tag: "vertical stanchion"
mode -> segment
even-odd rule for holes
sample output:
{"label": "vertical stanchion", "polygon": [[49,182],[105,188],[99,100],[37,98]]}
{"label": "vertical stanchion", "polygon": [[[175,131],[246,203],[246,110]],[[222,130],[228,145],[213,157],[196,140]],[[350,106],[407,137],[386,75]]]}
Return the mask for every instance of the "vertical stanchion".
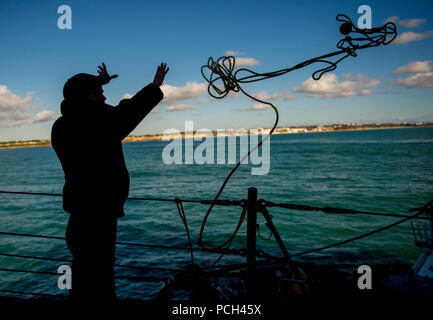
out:
{"label": "vertical stanchion", "polygon": [[256,258],[255,254],[256,250],[256,235],[257,213],[257,205],[258,207],[257,198],[258,193],[256,188],[252,187],[248,189],[248,201],[247,224],[247,266],[248,272],[253,273],[256,267]]}

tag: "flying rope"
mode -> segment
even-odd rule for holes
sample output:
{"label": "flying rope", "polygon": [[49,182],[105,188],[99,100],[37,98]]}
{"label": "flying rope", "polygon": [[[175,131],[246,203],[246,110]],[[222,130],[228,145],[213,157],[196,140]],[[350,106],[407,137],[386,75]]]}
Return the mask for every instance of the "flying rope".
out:
{"label": "flying rope", "polygon": [[[279,120],[279,114],[277,109],[274,104],[257,98],[245,91],[240,84],[255,82],[275,77],[281,76],[287,73],[307,66],[318,62],[327,64],[327,66],[315,71],[312,75],[313,80],[319,80],[323,74],[335,70],[338,63],[350,56],[357,57],[357,50],[383,45],[388,45],[397,37],[396,26],[393,22],[388,22],[381,27],[366,29],[361,29],[356,26],[348,16],[342,14],[336,15],[336,20],[343,23],[340,28],[340,32],[347,36],[337,43],[338,50],[321,56],[304,61],[292,67],[266,73],[258,73],[245,68],[241,68],[235,71],[235,56],[223,56],[215,61],[212,57],[209,58],[207,65],[202,66],[201,71],[203,77],[208,83],[208,92],[211,97],[218,99],[222,99],[228,95],[230,91],[237,92],[241,92],[251,99],[268,106],[274,110],[275,114],[275,121],[269,133],[252,149],[240,159],[227,176],[209,207],[203,219],[198,240],[198,245],[203,248],[209,250],[220,249],[227,245],[230,245],[233,235],[235,235],[240,226],[238,225],[232,236],[222,244],[212,247],[206,247],[203,243],[203,235],[206,222],[220,195],[233,174],[239,167],[242,162],[253,152],[257,149],[271,136],[277,125]],[[328,60],[332,57],[342,55],[344,55],[335,61]],[[239,221],[243,221],[243,211]],[[241,76],[242,73],[246,75]]]}

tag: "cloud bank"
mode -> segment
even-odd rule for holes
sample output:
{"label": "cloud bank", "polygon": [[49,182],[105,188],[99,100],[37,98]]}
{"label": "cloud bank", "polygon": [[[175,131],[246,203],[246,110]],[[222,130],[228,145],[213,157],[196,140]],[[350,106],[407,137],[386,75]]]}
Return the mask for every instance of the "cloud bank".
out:
{"label": "cloud bank", "polygon": [[207,83],[187,82],[186,86],[178,87],[165,84],[161,86],[161,90],[162,90],[164,94],[164,98],[160,103],[164,105],[173,104],[178,102],[187,100],[198,97],[205,93],[207,89]]}
{"label": "cloud bank", "polygon": [[429,72],[425,73],[418,73],[407,78],[403,79],[398,79],[397,81],[397,85],[406,87],[407,88],[426,88],[433,87],[433,72]]}
{"label": "cloud bank", "polygon": [[196,106],[192,105],[189,105],[182,104],[174,106],[172,105],[168,106],[165,110],[168,112],[183,111],[194,109],[196,109]]}
{"label": "cloud bank", "polygon": [[426,88],[433,87],[433,74],[431,66],[429,61],[411,61],[407,65],[397,68],[394,72],[394,74],[413,74],[405,78],[399,78],[395,83],[396,85],[405,87],[409,89],[416,88]]}
{"label": "cloud bank", "polygon": [[[404,32],[398,35],[394,42],[396,44],[404,44],[416,41],[420,41],[425,39],[433,35],[433,30],[420,33],[411,31]],[[411,29],[416,28],[426,23],[426,18],[413,18],[405,19],[401,20],[398,16],[393,16],[387,18],[383,23],[389,22],[393,22],[406,28]]]}
{"label": "cloud bank", "polygon": [[45,110],[35,113],[35,111],[39,108],[31,104],[32,97],[35,92],[33,91],[27,92],[25,97],[23,98],[13,92],[5,85],[0,85],[0,128],[6,128],[17,127],[26,124],[32,124],[41,123],[54,120],[57,118],[58,114],[52,111]]}
{"label": "cloud bank", "polygon": [[265,104],[260,104],[254,104],[253,106],[246,108],[241,108],[237,110],[241,111],[262,111],[270,108],[270,106]]}
{"label": "cloud bank", "polygon": [[428,72],[432,70],[431,66],[429,61],[411,61],[413,62],[409,62],[407,65],[397,68],[394,72],[394,74],[404,74],[421,73]]}
{"label": "cloud bank", "polygon": [[250,57],[238,57],[239,55],[243,55],[244,53],[237,51],[231,50],[227,50],[225,53],[225,55],[230,56],[235,56],[235,62],[236,66],[252,66],[259,65],[260,63],[257,59]]}
{"label": "cloud bank", "polygon": [[284,91],[280,91],[271,95],[270,95],[265,91],[261,91],[251,95],[258,100],[267,101],[281,100],[288,101],[293,100],[297,98],[297,96],[293,94],[289,94],[288,92]]}
{"label": "cloud bank", "polygon": [[433,30],[422,33],[418,33],[410,31],[406,32],[403,33],[398,36],[395,41],[396,44],[404,44],[416,41],[420,41],[425,39],[433,35]]}
{"label": "cloud bank", "polygon": [[407,28],[415,28],[426,22],[426,19],[422,18],[413,18],[411,19],[407,19],[401,20],[400,19],[399,24]]}
{"label": "cloud bank", "polygon": [[347,98],[357,96],[365,96],[373,94],[369,89],[377,87],[380,83],[380,80],[374,79],[369,80],[368,76],[362,75],[358,75],[358,81],[354,81],[348,80],[340,82],[339,83],[337,75],[333,74],[325,74],[321,79],[317,81],[310,78],[304,81],[302,85],[293,89],[294,92],[299,92],[304,93],[307,97],[320,98]]}

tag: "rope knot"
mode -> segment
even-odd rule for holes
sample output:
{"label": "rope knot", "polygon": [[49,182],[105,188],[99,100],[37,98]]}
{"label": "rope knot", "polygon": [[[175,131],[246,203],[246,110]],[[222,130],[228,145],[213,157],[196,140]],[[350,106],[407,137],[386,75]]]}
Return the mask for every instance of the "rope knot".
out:
{"label": "rope knot", "polygon": [[[203,66],[201,70],[203,76],[207,81],[209,83],[208,87],[208,91],[211,96],[215,98],[220,99],[224,98],[230,91],[239,92],[240,88],[239,89],[238,81],[235,76],[234,72],[235,64],[235,56],[224,56],[215,61],[211,56],[208,61],[208,64]],[[210,76],[207,74],[210,73]]]}

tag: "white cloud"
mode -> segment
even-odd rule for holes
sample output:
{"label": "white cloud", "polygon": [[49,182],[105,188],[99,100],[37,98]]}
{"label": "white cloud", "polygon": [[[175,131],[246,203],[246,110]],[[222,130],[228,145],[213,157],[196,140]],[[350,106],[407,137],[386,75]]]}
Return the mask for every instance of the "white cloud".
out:
{"label": "white cloud", "polygon": [[244,53],[238,51],[228,50],[225,53],[225,55],[230,56],[236,56],[235,59],[235,66],[252,66],[259,65],[260,63],[257,59],[250,57],[236,57],[239,55],[244,55]]}
{"label": "white cloud", "polygon": [[380,84],[380,80],[375,79],[369,80],[365,75],[358,75],[359,81],[350,81],[350,80],[339,82],[336,74],[325,74],[321,79],[317,81],[310,78],[304,81],[302,85],[293,89],[294,92],[301,92],[307,95],[307,97],[329,98],[340,97],[342,98],[349,97],[371,95],[372,91],[367,89],[376,87]]}
{"label": "white cloud", "polygon": [[155,114],[160,112],[160,110],[155,108],[149,113],[151,113]]}
{"label": "white cloud", "polygon": [[191,105],[179,104],[181,105],[172,106],[174,105],[169,106],[165,109],[167,112],[182,111],[193,109],[196,109],[196,106]]}
{"label": "white cloud", "polygon": [[399,78],[394,84],[399,86],[403,86],[410,89],[413,88],[426,88],[433,87],[433,75],[432,68],[429,61],[411,61],[407,65],[397,68],[394,72],[394,74],[414,74],[406,78]]}
{"label": "white cloud", "polygon": [[401,19],[397,16],[390,16],[392,17],[388,17],[384,22],[384,23],[391,22],[398,23],[398,24],[407,28],[415,28],[426,22],[426,19],[424,18],[414,18],[399,20]]}
{"label": "white cloud", "polygon": [[350,73],[342,73],[343,78],[347,79],[351,79],[353,76],[353,74],[349,72]]}
{"label": "white cloud", "polygon": [[423,73],[431,71],[432,69],[430,65],[429,61],[411,61],[413,62],[409,62],[407,65],[397,68],[394,72],[394,74],[404,74],[419,73]]}
{"label": "white cloud", "polygon": [[358,74],[357,77],[359,82],[367,82],[370,78],[369,76],[362,74]]}
{"label": "white cloud", "polygon": [[401,25],[408,28],[415,28],[426,22],[426,19],[422,18],[415,18],[411,19],[408,19],[400,20],[399,23]]}
{"label": "white cloud", "polygon": [[237,99],[241,97],[243,97],[243,93],[240,91],[236,92],[231,90],[226,96],[225,99]]}
{"label": "white cloud", "polygon": [[133,95],[129,93],[125,93],[121,98],[121,100],[125,99],[129,99],[133,97]]}
{"label": "white cloud", "polygon": [[258,60],[254,58],[244,57],[239,57],[235,59],[236,65],[237,66],[254,66],[260,64]]}
{"label": "white cloud", "polygon": [[[237,91],[230,90],[226,96],[225,95],[225,99],[235,99],[239,98],[243,96],[243,93],[240,91],[235,92]],[[218,89],[224,92],[225,92],[225,88],[221,80],[219,80],[218,83],[216,81],[214,84]],[[220,96],[213,88],[211,88],[211,92],[217,97]],[[217,99],[212,97],[208,102],[217,100]]]}
{"label": "white cloud", "polygon": [[16,120],[24,120],[29,119],[31,118],[31,114],[29,112],[18,110],[13,110],[9,111],[0,111],[0,121],[9,120],[15,121]]}
{"label": "white cloud", "polygon": [[253,106],[246,108],[242,108],[237,110],[244,111],[262,111],[270,108],[270,106],[266,104],[254,104]]}
{"label": "white cloud", "polygon": [[398,79],[397,81],[397,85],[406,87],[407,88],[424,88],[433,87],[433,72],[428,72],[424,73],[418,73],[409,77],[402,79]]}
{"label": "white cloud", "polygon": [[164,97],[161,104],[172,104],[180,101],[187,100],[197,97],[201,95],[206,92],[207,88],[207,83],[188,82],[185,86],[179,87],[169,85],[165,84],[160,87],[164,94]]}
{"label": "white cloud", "polygon": [[35,92],[31,91],[27,92],[25,97],[23,98],[14,93],[5,85],[0,85],[0,127],[3,128],[17,127],[26,124],[31,124],[40,123],[53,120],[58,117],[55,112],[46,110],[33,114],[38,108],[31,104],[32,96]]}
{"label": "white cloud", "polygon": [[243,53],[238,51],[228,50],[225,53],[225,55],[229,56],[233,56],[242,55]]}
{"label": "white cloud", "polygon": [[43,110],[45,111],[38,112],[35,116],[31,121],[31,123],[40,123],[49,121],[54,120],[58,117],[57,113],[52,111],[47,110]]}
{"label": "white cloud", "polygon": [[59,116],[56,112],[48,110],[44,110],[35,114],[33,118],[30,113],[20,111],[4,112],[0,112],[0,128],[4,128],[17,127],[26,124],[34,124],[46,122],[55,120]]}
{"label": "white cloud", "polygon": [[288,92],[284,91],[280,91],[271,95],[270,95],[265,91],[261,91],[251,95],[253,96],[253,97],[260,100],[264,101],[283,100],[287,101],[296,99],[298,97],[297,96],[293,94],[289,94]]}
{"label": "white cloud", "polygon": [[410,31],[406,32],[403,33],[398,36],[395,41],[396,44],[403,44],[412,42],[416,41],[420,41],[433,35],[433,30],[422,33],[418,33]]}
{"label": "white cloud", "polygon": [[33,107],[30,103],[30,101],[34,92],[28,92],[24,98],[21,97],[13,93],[8,89],[6,85],[0,85],[0,112],[8,111],[13,110],[22,110],[29,109]]}
{"label": "white cloud", "polygon": [[197,98],[196,103],[201,104],[208,103],[212,101],[212,99],[198,99]]}
{"label": "white cloud", "polygon": [[0,122],[0,128],[8,128],[17,127],[22,125],[28,123],[28,121],[22,120],[18,121],[8,122],[4,123]]}

